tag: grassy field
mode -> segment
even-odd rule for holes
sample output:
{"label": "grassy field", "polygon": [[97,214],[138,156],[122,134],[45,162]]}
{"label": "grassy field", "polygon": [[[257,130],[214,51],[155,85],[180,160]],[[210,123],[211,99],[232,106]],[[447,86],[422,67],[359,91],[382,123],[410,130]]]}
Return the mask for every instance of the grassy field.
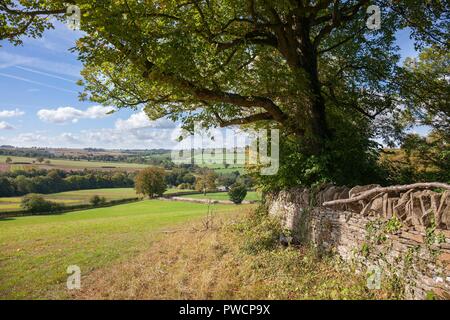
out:
{"label": "grassy field", "polygon": [[[89,204],[89,199],[94,195],[105,197],[107,201],[126,199],[133,198],[138,196],[133,188],[109,188],[107,189],[95,189],[71,191],[51,194],[43,195],[45,199],[59,203],[65,204],[67,206],[85,204]],[[0,199],[0,212],[11,212],[21,210],[20,205],[22,197],[4,197]],[[180,190],[175,188],[166,190],[166,194],[180,192]],[[181,190],[184,191],[193,191],[191,190]]]}
{"label": "grassy field", "polygon": [[81,291],[75,291],[71,297],[75,299],[248,299],[375,299],[397,298],[389,289],[383,286],[389,282],[384,280],[381,290],[368,290],[365,272],[354,273],[335,256],[329,255],[320,256],[311,248],[295,246],[285,247],[278,244],[279,226],[273,219],[261,217],[256,219],[244,214],[226,214],[217,216],[214,220],[214,227],[205,230],[198,221],[189,222],[182,230],[165,234],[155,241],[144,251],[134,257],[95,271],[82,280]]}
{"label": "grassy field", "polygon": [[[42,196],[46,199],[54,202],[61,203],[67,206],[71,206],[85,204],[89,204],[89,199],[94,195],[105,197],[107,201],[126,199],[133,198],[138,196],[133,188],[109,188],[107,189],[95,189],[71,191],[64,192],[44,195]],[[0,212],[12,212],[21,210],[20,204],[22,197],[4,197],[0,199]],[[225,200],[229,200],[228,194],[225,192],[220,193],[209,193],[205,196],[201,194],[186,195],[181,197],[200,199]],[[248,192],[245,200],[252,201],[260,200],[261,196],[258,192]],[[181,190],[174,188],[170,188],[164,194],[170,194],[180,192],[188,192],[194,190]]]}
{"label": "grassy field", "polygon": [[170,188],[166,190],[165,194],[170,194],[184,192],[193,192],[196,190],[186,189],[180,189],[174,188]]}
{"label": "grassy field", "polygon": [[[199,166],[208,168],[213,170],[217,173],[221,174],[225,174],[237,171],[241,174],[245,173],[245,153],[238,153],[236,159],[240,163],[236,164],[231,164],[226,167],[223,163],[223,159],[221,162],[218,157],[216,158],[207,153],[202,154],[197,152],[194,156],[194,163]],[[228,156],[232,157],[231,152]],[[232,151],[227,151],[230,152]]]}
{"label": "grassy field", "polygon": [[[12,168],[20,169],[21,167],[32,166],[38,168],[53,169],[51,168],[68,169],[75,169],[74,170],[87,168],[90,169],[99,169],[103,168],[108,169],[108,168],[113,169],[139,169],[149,167],[149,165],[128,163],[112,162],[83,161],[68,160],[60,159],[44,159],[46,160],[50,160],[50,164],[46,164],[32,163],[37,159],[33,158],[21,157],[9,156],[13,161]],[[0,156],[0,163],[5,163],[8,156],[4,156]],[[30,163],[28,164],[13,164],[15,163]]]}
{"label": "grassy field", "polygon": [[[45,199],[59,203],[63,203],[67,206],[83,204],[89,203],[89,199],[94,195],[98,195],[106,198],[107,201],[125,199],[137,197],[135,190],[132,188],[110,188],[106,189],[95,189],[71,191],[51,194],[43,195]],[[5,197],[0,199],[0,212],[15,211],[20,210],[20,204],[22,197]]]}
{"label": "grassy field", "polygon": [[[148,200],[139,202],[111,207],[74,212],[58,215],[35,216],[0,219],[0,298],[64,298],[68,294],[65,286],[67,277],[66,270],[69,265],[80,266],[83,278],[93,271],[130,258],[148,248],[151,243],[159,238],[167,228],[182,228],[184,222],[205,216],[207,209],[206,205],[200,204],[154,200]],[[229,213],[250,208],[247,206],[214,205],[215,213]]]}
{"label": "grassy field", "polygon": [[[222,192],[218,193],[207,193],[206,196],[204,194],[200,194],[186,195],[180,197],[189,198],[201,199],[222,200],[229,200],[229,197],[227,192]],[[261,195],[260,193],[251,191],[252,192],[248,192],[246,197],[245,200],[250,201],[256,201],[261,200]]]}
{"label": "grassy field", "polygon": [[[80,160],[80,161],[60,159],[43,159],[46,160],[50,160],[50,164],[42,163],[38,163],[35,158],[11,156],[6,156],[0,155],[0,164],[2,164],[0,170],[15,169],[23,169],[31,167],[37,168],[48,169],[80,170],[85,168],[90,169],[104,169],[106,170],[111,169],[134,170],[145,168],[151,166],[146,164],[123,163],[119,162],[104,162]],[[199,166],[211,168],[218,173],[229,173],[234,171],[238,171],[244,174],[245,170],[243,165],[232,165],[227,168],[220,164],[214,164],[202,163],[202,159],[199,159]],[[7,166],[5,162],[8,157],[12,159],[13,164]]]}

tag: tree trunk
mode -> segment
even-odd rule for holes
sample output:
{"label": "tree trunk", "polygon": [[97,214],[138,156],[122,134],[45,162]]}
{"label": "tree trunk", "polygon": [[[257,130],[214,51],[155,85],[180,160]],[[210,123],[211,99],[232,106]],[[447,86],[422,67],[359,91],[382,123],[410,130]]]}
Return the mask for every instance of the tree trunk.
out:
{"label": "tree trunk", "polygon": [[322,95],[321,89],[321,85],[319,80],[317,64],[317,56],[313,48],[308,48],[306,58],[303,59],[303,68],[306,72],[309,78],[309,101],[307,113],[309,115],[310,129],[310,136],[311,150],[313,154],[319,154],[323,151],[325,142],[332,137],[331,136],[326,120],[326,116],[325,101]]}
{"label": "tree trunk", "polygon": [[325,101],[321,93],[320,86],[318,79],[313,79],[311,85],[312,92],[311,101],[311,124],[312,132],[313,136],[319,140],[319,142],[323,142],[330,138],[330,134],[326,119]]}
{"label": "tree trunk", "polygon": [[[299,107],[302,110],[293,115],[291,126],[292,130],[302,136],[304,135],[305,147],[307,152],[315,155],[319,154],[323,151],[326,140],[330,139],[331,135],[326,122],[326,118],[325,101],[322,95],[318,71],[318,55],[315,47],[310,38],[310,22],[308,18],[294,15],[288,18],[288,24],[284,28],[276,29],[279,47],[280,52],[283,54],[288,64],[294,72],[301,71],[297,73],[302,76],[306,73],[307,77],[309,101],[305,104],[304,100]],[[299,116],[306,116],[305,127],[299,130]]]}

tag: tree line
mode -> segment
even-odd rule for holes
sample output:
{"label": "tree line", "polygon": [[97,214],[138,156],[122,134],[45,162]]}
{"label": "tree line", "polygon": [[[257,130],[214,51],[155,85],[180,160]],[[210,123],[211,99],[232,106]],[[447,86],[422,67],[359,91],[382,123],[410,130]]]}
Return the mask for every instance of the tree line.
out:
{"label": "tree line", "polygon": [[39,170],[33,169],[28,171],[24,170],[19,170],[11,172],[0,173],[0,197],[16,196],[20,196],[31,193],[36,193],[45,194],[84,189],[113,188],[134,187],[134,174],[125,172],[108,172],[87,170],[81,171],[66,171],[54,169],[52,170]]}
{"label": "tree line", "polygon": [[[126,188],[135,186],[135,181],[136,173],[131,173],[119,171],[98,171],[86,169],[82,171],[67,171],[56,169],[47,170],[34,168],[29,170],[17,170],[0,173],[0,197],[20,196],[32,193],[47,194],[67,191],[87,189],[110,188]],[[182,189],[195,189],[199,191],[216,191],[219,186],[228,188],[237,183],[241,184],[249,188],[253,187],[254,181],[251,177],[241,174],[237,171],[219,174],[210,169],[200,168],[195,169],[182,167],[177,167],[169,171],[165,171],[163,177],[165,185]]]}

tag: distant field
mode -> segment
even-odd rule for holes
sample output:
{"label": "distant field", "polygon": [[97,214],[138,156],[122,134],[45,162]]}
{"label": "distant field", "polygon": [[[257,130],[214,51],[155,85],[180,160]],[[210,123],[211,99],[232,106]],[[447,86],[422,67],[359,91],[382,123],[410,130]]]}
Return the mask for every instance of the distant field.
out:
{"label": "distant field", "polygon": [[[227,192],[221,192],[219,193],[207,193],[206,196],[203,194],[197,194],[181,196],[181,197],[188,198],[202,199],[221,200],[229,200],[229,197]],[[250,201],[257,201],[261,200],[261,194],[257,192],[248,192],[246,197],[245,200]]]}
{"label": "distant field", "polygon": [[243,167],[227,167],[229,168],[221,167],[217,167],[216,165],[214,166],[206,166],[209,168],[215,171],[216,173],[221,174],[226,174],[237,171],[241,174],[245,174],[246,172],[245,168]]}
{"label": "distant field", "polygon": [[[81,268],[82,280],[93,271],[130,258],[147,249],[154,240],[161,236],[161,231],[173,228],[183,228],[182,223],[205,216],[208,205],[202,204],[153,200],[139,202],[111,207],[80,211],[56,215],[32,216],[0,219],[0,299],[19,298],[67,298],[68,292],[65,285],[67,278],[66,268],[70,265],[76,265]],[[247,206],[214,205],[214,213],[230,213],[252,207]]]}
{"label": "distant field", "polygon": [[[37,159],[34,158],[9,156],[13,162],[12,164],[8,165],[5,163],[7,156],[0,155],[0,172],[3,171],[16,170],[30,168],[52,169],[73,170],[89,169],[108,170],[118,169],[121,170],[137,170],[152,166],[145,164],[121,163],[119,162],[102,162],[81,160],[81,161],[58,159],[44,159],[46,160],[50,160],[51,164],[46,164],[44,163],[40,164],[36,162],[32,163]],[[239,165],[226,167],[219,164],[206,164],[198,163],[199,166],[212,169],[218,173],[230,173],[234,171],[238,171],[242,174],[245,173],[245,167]]]}
{"label": "distant field", "polygon": [[[107,201],[125,199],[137,197],[134,188],[109,188],[107,189],[95,189],[71,191],[51,194],[43,195],[45,199],[59,203],[62,203],[68,206],[73,205],[87,204],[93,195],[98,195],[106,198]],[[21,197],[4,197],[0,199],[0,212],[15,211],[20,210]]]}
{"label": "distant field", "polygon": [[[204,154],[195,153],[194,158],[195,164],[201,167],[206,167],[212,169],[218,173],[230,173],[234,171],[238,171],[242,174],[245,173],[245,154],[241,152],[236,154],[236,160],[240,163],[231,164],[227,167],[223,164],[223,160],[224,156],[220,157],[218,156],[214,156],[205,152]],[[232,154],[231,153],[224,155],[232,157]]]}
{"label": "distant field", "polygon": [[[136,191],[132,188],[109,188],[107,189],[94,189],[71,191],[51,194],[43,195],[45,199],[59,203],[62,203],[68,206],[75,205],[85,204],[89,203],[89,199],[94,195],[98,195],[106,198],[107,201],[126,199],[137,197]],[[22,197],[4,197],[0,199],[0,212],[11,212],[21,210],[20,205]],[[184,191],[193,191],[191,190],[180,190],[175,188],[166,190],[166,194],[174,193]]]}
{"label": "distant field", "polygon": [[[9,156],[13,162],[12,167],[20,169],[20,167],[33,166],[39,168],[51,169],[53,168],[68,169],[66,170],[75,169],[73,170],[80,169],[88,168],[97,169],[111,169],[115,168],[120,169],[139,169],[149,167],[149,165],[128,163],[112,162],[81,161],[57,159],[49,159],[45,158],[45,160],[50,160],[51,164],[46,164],[32,163],[37,159],[33,158],[21,157]],[[3,156],[3,154],[0,158],[0,164],[4,164],[8,156]]]}

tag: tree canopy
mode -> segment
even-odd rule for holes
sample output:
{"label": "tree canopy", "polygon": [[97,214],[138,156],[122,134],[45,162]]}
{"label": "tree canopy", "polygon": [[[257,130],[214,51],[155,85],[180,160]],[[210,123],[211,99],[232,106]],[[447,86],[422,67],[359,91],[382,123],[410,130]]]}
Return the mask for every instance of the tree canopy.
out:
{"label": "tree canopy", "polygon": [[[449,3],[445,1],[293,0],[230,0],[62,1],[23,1],[1,0],[0,37],[20,45],[22,36],[40,37],[44,29],[53,27],[49,15],[63,20],[66,12],[63,2],[77,4],[81,10],[81,28],[85,34],[74,47],[83,63],[84,91],[80,98],[115,106],[136,108],[142,106],[151,119],[166,117],[183,122],[185,128],[192,130],[194,122],[199,121],[206,126],[254,125],[280,128],[284,137],[296,146],[288,149],[308,163],[312,157],[327,157],[321,164],[330,172],[348,173],[354,165],[350,158],[363,164],[370,162],[371,139],[382,137],[388,142],[401,136],[408,124],[414,123],[420,115],[422,120],[435,123],[437,119],[448,128],[448,78],[436,77],[435,65],[448,61]],[[409,28],[417,49],[432,48],[421,56],[420,70],[399,65],[399,51],[395,44],[395,33],[402,28]],[[380,29],[369,29],[365,23],[372,13],[366,9],[370,5],[378,5],[381,10]],[[341,148],[351,149],[344,155]]]}
{"label": "tree canopy", "polygon": [[167,187],[165,180],[165,173],[164,169],[155,167],[150,167],[140,171],[136,176],[135,181],[135,185],[136,193],[148,196],[148,197],[153,198],[161,195],[166,191]]}

